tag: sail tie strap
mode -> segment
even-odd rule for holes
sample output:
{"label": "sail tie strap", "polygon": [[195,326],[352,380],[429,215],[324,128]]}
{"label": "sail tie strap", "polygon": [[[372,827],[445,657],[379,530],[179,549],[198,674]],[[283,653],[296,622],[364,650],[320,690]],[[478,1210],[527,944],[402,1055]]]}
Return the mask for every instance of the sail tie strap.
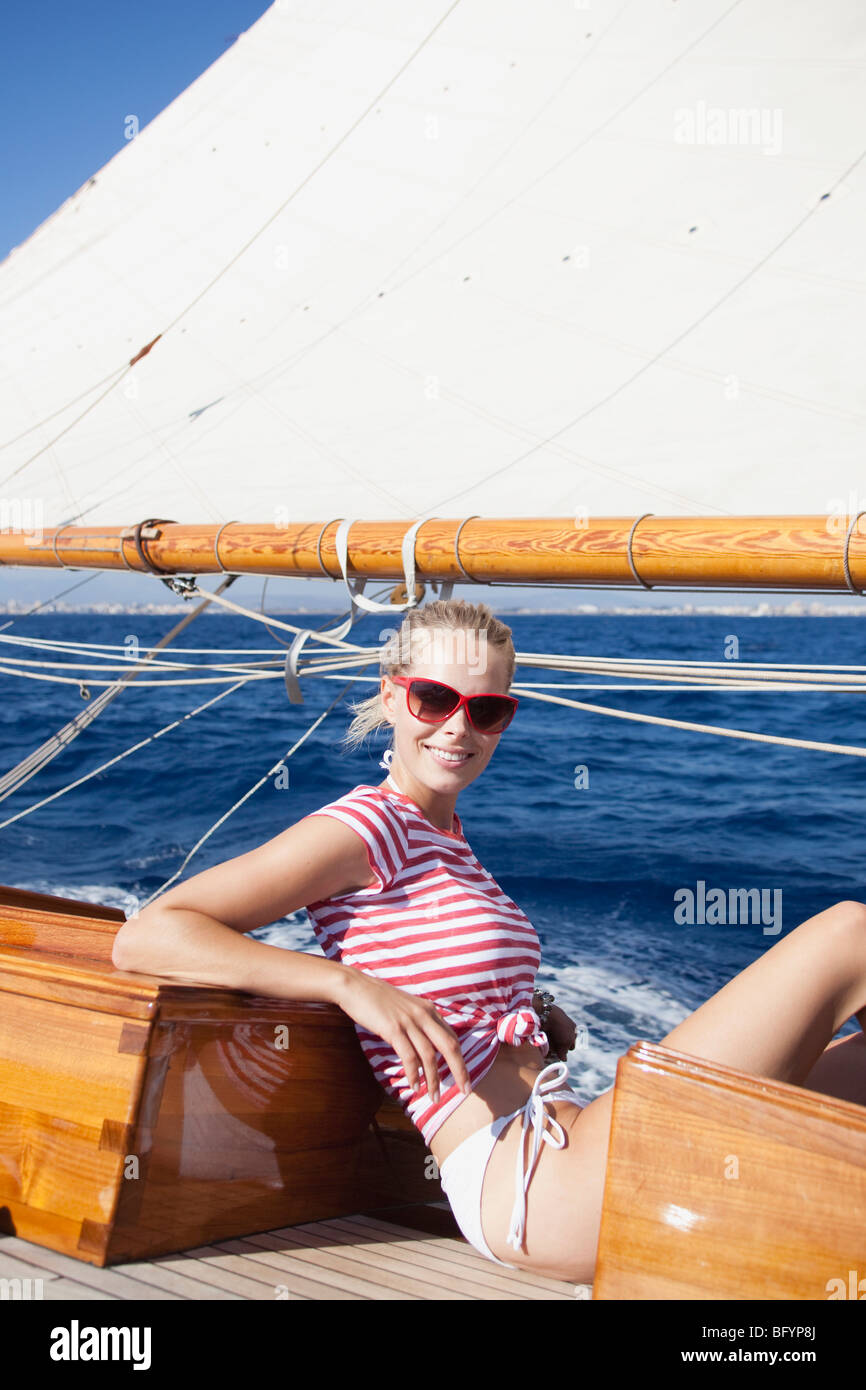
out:
{"label": "sail tie strap", "polygon": [[[417,521],[407,530],[402,543],[402,555],[407,597],[407,602],[403,604],[383,603],[366,597],[363,593],[367,581],[365,577],[356,578],[353,584],[348,575],[348,535],[354,520],[344,518],[339,522],[335,543],[343,579],[350,602],[349,614],[343,623],[323,635],[341,640],[360,616],[358,609],[368,612],[389,612],[402,611],[414,606],[417,602],[415,595],[415,540],[420,527],[428,517]],[[299,680],[298,662],[303,646],[311,636],[322,636],[308,629],[298,633],[288,650],[285,662],[284,675],[288,698],[292,704],[304,703]],[[321,560],[321,542],[325,526],[318,537],[317,554],[323,573],[327,573]]]}
{"label": "sail tie strap", "polygon": [[366,598],[359,592],[353,592],[348,577],[348,538],[350,529],[355,521],[351,519],[343,519],[339,524],[335,540],[335,545],[342,574],[351,603],[358,606],[368,612],[400,612],[415,606],[417,602],[415,595],[416,574],[415,563],[415,541],[420,528],[429,518],[422,518],[411,525],[403,537],[401,552],[407,601],[401,604],[383,603]]}

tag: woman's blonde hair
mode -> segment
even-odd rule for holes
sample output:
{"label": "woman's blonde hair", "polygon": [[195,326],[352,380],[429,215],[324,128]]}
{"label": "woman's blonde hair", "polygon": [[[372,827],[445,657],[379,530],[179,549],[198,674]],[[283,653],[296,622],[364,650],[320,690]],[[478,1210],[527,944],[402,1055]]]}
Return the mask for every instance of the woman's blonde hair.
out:
{"label": "woman's blonde hair", "polygon": [[[504,652],[507,658],[507,690],[512,684],[516,661],[511,629],[497,618],[485,603],[472,604],[458,599],[437,599],[410,610],[399,628],[393,632],[384,645],[380,659],[380,677],[409,673],[416,655],[418,643],[432,630],[444,630],[456,633],[479,633],[478,646],[485,652],[488,645]],[[346,748],[353,749],[361,745],[368,735],[383,727],[393,727],[384,712],[380,688],[371,696],[350,706],[354,716],[342,740]]]}

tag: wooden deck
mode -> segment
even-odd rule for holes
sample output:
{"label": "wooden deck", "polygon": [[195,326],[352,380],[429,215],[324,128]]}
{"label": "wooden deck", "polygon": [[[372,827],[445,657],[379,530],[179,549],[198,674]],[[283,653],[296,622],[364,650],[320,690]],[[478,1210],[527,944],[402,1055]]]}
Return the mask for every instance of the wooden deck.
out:
{"label": "wooden deck", "polygon": [[[101,1268],[13,1236],[0,1236],[0,1279],[40,1279],[43,1300],[248,1300],[271,1301],[279,1299],[337,1300],[559,1300],[591,1297],[591,1286],[570,1284],[533,1274],[501,1268],[480,1255],[461,1238],[362,1214],[309,1223],[203,1246],[175,1255]],[[447,1230],[451,1212],[442,1211],[443,1229]],[[427,1215],[426,1225],[437,1226]]]}

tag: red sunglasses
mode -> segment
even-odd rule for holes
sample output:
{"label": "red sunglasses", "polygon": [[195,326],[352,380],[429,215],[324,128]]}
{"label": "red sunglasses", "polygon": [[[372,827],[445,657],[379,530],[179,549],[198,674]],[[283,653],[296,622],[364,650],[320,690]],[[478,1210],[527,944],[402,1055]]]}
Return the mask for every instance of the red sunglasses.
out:
{"label": "red sunglasses", "polygon": [[469,721],[475,729],[486,734],[495,734],[504,730],[512,720],[519,702],[515,697],[494,693],[485,693],[468,696],[441,682],[432,679],[389,676],[393,682],[406,688],[408,711],[421,722],[431,724],[443,722],[465,705]]}

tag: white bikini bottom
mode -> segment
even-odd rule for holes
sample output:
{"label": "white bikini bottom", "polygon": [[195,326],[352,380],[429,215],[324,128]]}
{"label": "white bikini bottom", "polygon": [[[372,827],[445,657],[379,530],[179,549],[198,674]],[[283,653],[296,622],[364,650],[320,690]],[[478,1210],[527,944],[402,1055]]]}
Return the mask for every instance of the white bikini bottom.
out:
{"label": "white bikini bottom", "polygon": [[[554,1090],[567,1078],[567,1064],[561,1061],[549,1065],[538,1073],[526,1104],[508,1115],[499,1117],[461,1142],[440,1166],[440,1181],[460,1230],[471,1245],[489,1259],[510,1268],[518,1268],[499,1259],[492,1253],[483,1236],[481,1218],[481,1199],[484,1179],[489,1160],[499,1135],[509,1122],[522,1114],[523,1137],[517,1148],[515,1194],[508,1243],[516,1250],[521,1250],[525,1226],[526,1194],[543,1141],[560,1150],[565,1145],[565,1135],[560,1124],[545,1109],[545,1104],[554,1100],[567,1100],[584,1109],[584,1104],[572,1090]],[[524,1172],[525,1131],[532,1128],[531,1150],[528,1163]]]}

